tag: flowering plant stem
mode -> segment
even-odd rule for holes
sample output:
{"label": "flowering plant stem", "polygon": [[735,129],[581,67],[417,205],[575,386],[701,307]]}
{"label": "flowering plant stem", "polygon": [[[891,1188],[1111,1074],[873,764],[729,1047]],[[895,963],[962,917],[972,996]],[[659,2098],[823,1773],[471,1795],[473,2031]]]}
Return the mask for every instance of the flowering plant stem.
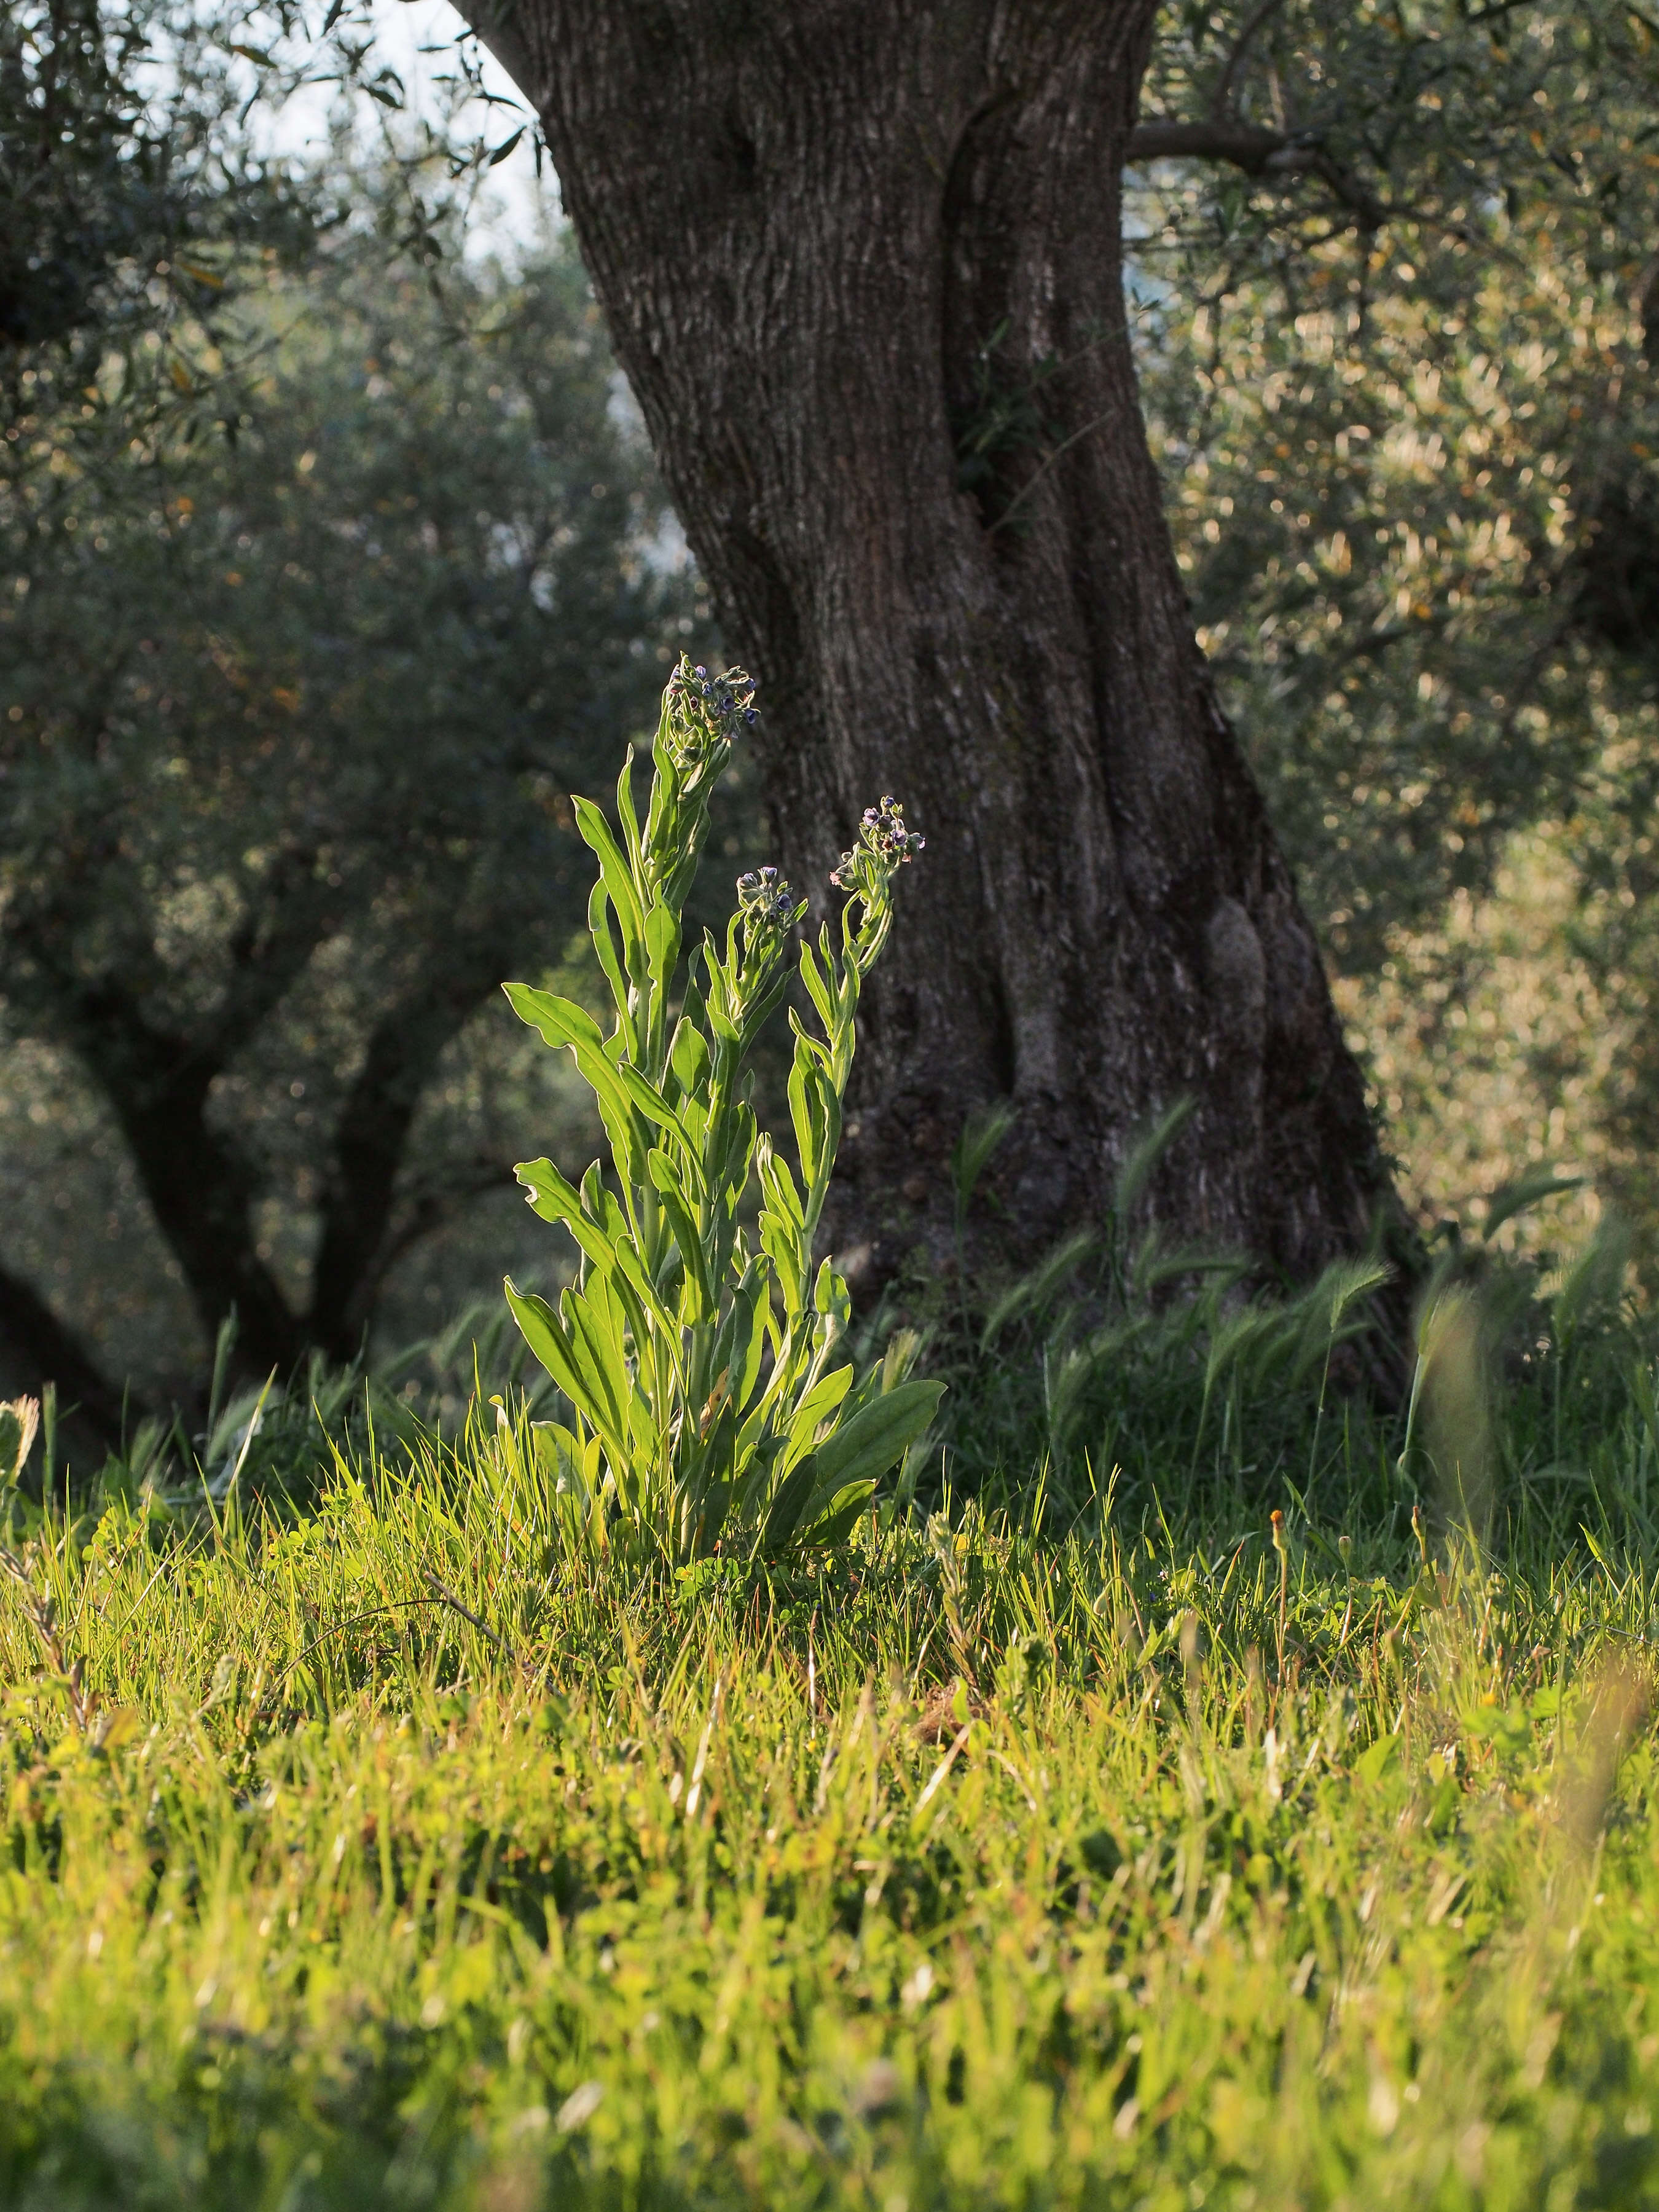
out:
{"label": "flowering plant stem", "polygon": [[[799,970],[822,1034],[790,1010],[795,1047],[787,1092],[801,1170],[799,1178],[758,1127],[751,1103],[753,1047],[788,981],[787,953],[806,906],[770,867],[742,876],[723,946],[705,932],[675,1006],[684,910],[708,827],[708,803],[740,729],[755,720],[751,684],[740,669],[714,678],[684,659],[665,690],[644,826],[633,803],[630,750],[617,788],[619,842],[598,806],[575,799],[578,828],[600,865],[588,921],[616,1014],[608,1036],[581,1006],[522,983],[506,986],[514,1009],[551,1045],[569,1050],[594,1096],[609,1139],[613,1179],[595,1161],[575,1187],[545,1158],[517,1169],[535,1212],[568,1229],[580,1255],[578,1276],[554,1304],[507,1284],[508,1304],[531,1348],[569,1401],[570,1420],[538,1423],[510,1448],[532,1450],[554,1486],[567,1538],[590,1549],[682,1565],[720,1547],[754,1556],[839,1540],[885,1474],[928,1426],[943,1386],[906,1378],[902,1343],[860,1380],[843,1348],[850,1309],[846,1285],[828,1257],[814,1270],[813,1246],[839,1143],[860,991],[891,928],[893,876],[921,845],[890,799],[871,811],[832,880],[849,894],[839,925],[800,945]],[[754,1239],[738,1222],[739,1201],[757,1174],[762,1201]]]}

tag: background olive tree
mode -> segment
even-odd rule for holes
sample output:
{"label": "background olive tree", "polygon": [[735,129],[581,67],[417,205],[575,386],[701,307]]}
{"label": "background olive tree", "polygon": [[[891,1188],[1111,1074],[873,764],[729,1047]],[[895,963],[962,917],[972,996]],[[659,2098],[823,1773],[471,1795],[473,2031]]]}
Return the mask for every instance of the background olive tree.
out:
{"label": "background olive tree", "polygon": [[[63,71],[101,70],[68,164],[5,173],[13,203],[90,235],[73,307],[0,347],[6,389],[4,678],[6,1056],[0,1079],[6,1325],[89,1397],[100,1378],[80,1351],[178,1388],[201,1356],[204,1326],[234,1297],[252,1358],[409,1333],[493,1280],[518,1218],[492,1179],[564,1112],[492,1025],[483,971],[559,960],[580,911],[562,797],[602,775],[696,610],[578,269],[556,245],[513,275],[459,262],[466,178],[528,119],[506,113],[469,152],[443,117],[403,160],[282,168],[237,135],[248,88],[331,70],[401,97],[353,10],[249,30],[183,10],[163,24],[190,65],[173,80],[183,123],[167,137],[122,94],[123,47],[92,40],[88,11],[49,14]],[[1579,1156],[1642,1218],[1659,1111],[1652,852],[1654,501],[1652,28],[1615,7],[1371,8],[1285,0],[1276,6],[1165,9],[1123,158],[1130,335],[1178,577],[1316,934],[1413,1205],[1431,1218],[1534,1159]],[[957,481],[1017,563],[1028,514],[1097,432],[1066,414],[1062,351],[1023,358],[994,319],[968,348],[953,431]],[[925,1212],[947,1130],[919,1114],[902,1151]],[[982,1186],[990,1203],[1018,1200],[1018,1153]],[[28,96],[48,40],[0,81]]]}
{"label": "background olive tree", "polygon": [[[1419,250],[1474,295],[1500,265],[1517,284],[1548,255],[1640,328],[1632,295],[1655,227],[1642,133],[1653,73],[1644,26],[1624,8],[1257,0],[1252,6],[851,7],[830,0],[758,12],[694,0],[618,14],[581,0],[479,0],[471,17],[540,115],[597,287],[729,636],[781,702],[763,761],[786,857],[805,874],[878,757],[930,812],[946,855],[916,923],[917,962],[875,997],[864,1110],[842,1197],[841,1233],[867,1235],[874,1275],[907,1245],[939,1246],[953,1208],[945,1161],[965,1107],[1001,1098],[1015,1121],[987,1187],[1005,1206],[997,1244],[1042,1237],[1099,1205],[1134,1126],[1180,1092],[1197,1105],[1144,1201],[1169,1228],[1243,1245],[1269,1271],[1294,1275],[1360,1237],[1387,1189],[1284,857],[1200,660],[1151,475],[1118,280],[1149,245],[1131,178],[1171,161],[1191,182],[1190,283],[1254,260],[1283,278],[1288,329],[1316,346],[1315,309],[1360,316],[1411,301]],[[1539,777],[1511,729],[1477,765],[1476,815],[1497,820]],[[1385,873],[1416,836],[1393,821],[1367,843]],[[1611,514],[1581,501],[1581,531],[1606,532]]]}
{"label": "background olive tree", "polygon": [[[693,605],[578,264],[554,241],[514,276],[453,268],[434,292],[426,267],[358,221],[296,276],[273,266],[242,307],[262,345],[231,435],[129,437],[115,408],[94,452],[74,398],[38,366],[3,505],[0,734],[8,805],[0,969],[8,1030],[97,1100],[106,1154],[142,1195],[194,1306],[199,1341],[234,1304],[248,1364],[287,1368],[311,1345],[344,1358],[359,1348],[392,1263],[503,1180],[514,1141],[500,1137],[469,1024],[483,1023],[504,975],[557,962],[584,916],[587,888],[567,794],[607,780],[622,734],[644,721]],[[76,1263],[66,1305],[95,1336],[109,1285]],[[88,1206],[86,1146],[74,1136],[53,1174],[56,1195]],[[398,176],[363,181],[356,204],[401,191]]]}

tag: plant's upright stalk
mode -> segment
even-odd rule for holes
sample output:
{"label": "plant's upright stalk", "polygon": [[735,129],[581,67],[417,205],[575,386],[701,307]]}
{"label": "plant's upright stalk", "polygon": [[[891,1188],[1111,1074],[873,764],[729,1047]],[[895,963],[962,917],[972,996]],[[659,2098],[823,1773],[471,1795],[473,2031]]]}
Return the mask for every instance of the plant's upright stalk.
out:
{"label": "plant's upright stalk", "polygon": [[[826,1259],[812,1281],[812,1243],[830,1182],[855,1043],[859,986],[891,928],[891,877],[922,845],[891,799],[872,809],[835,879],[850,893],[837,953],[826,927],[800,967],[825,1032],[816,1038],[798,1018],[790,1096],[806,1185],[804,1194],[757,1130],[748,1070],[755,1043],[788,980],[785,952],[806,906],[771,867],[742,876],[723,948],[705,933],[671,1030],[669,1012],[681,947],[683,908],[706,836],[708,798],[753,706],[741,671],[714,678],[684,661],[665,690],[647,819],[639,823],[627,763],[616,793],[620,844],[599,808],[575,799],[579,828],[600,863],[589,924],[616,1012],[608,1037],[580,1006],[518,984],[507,987],[514,1007],[552,1043],[569,1048],[599,1101],[621,1195],[613,1196],[594,1162],[576,1190],[548,1159],[520,1169],[536,1211],[568,1226],[581,1254],[580,1277],[555,1307],[507,1289],[526,1338],[573,1404],[575,1428],[542,1424],[561,1494],[586,1500],[564,1519],[590,1547],[608,1544],[613,1507],[645,1554],[681,1562],[708,1551],[734,1514],[756,1549],[836,1539],[929,1419],[939,1386],[904,1382],[902,1364],[888,1359],[860,1382],[836,1354],[849,1310],[846,1286]],[[738,1223],[738,1206],[757,1163],[765,1194],[757,1252]]]}

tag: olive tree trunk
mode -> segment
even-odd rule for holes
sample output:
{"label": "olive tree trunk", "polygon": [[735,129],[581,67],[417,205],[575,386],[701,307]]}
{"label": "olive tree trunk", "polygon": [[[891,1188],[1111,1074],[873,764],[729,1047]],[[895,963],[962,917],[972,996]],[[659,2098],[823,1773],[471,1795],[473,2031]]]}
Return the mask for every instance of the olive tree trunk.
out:
{"label": "olive tree trunk", "polygon": [[949,1247],[951,1148],[968,1109],[1006,1098],[1018,1117],[993,1170],[994,1236],[1026,1252],[1102,1208],[1123,1149],[1151,1115],[1189,1094],[1198,1108],[1152,1182],[1147,1205],[1172,1234],[1249,1249],[1269,1273],[1295,1279],[1362,1243],[1390,1188],[1310,925],[1194,640],[1144,431],[1122,295],[1119,179],[1152,31],[1155,0],[474,0],[474,22],[538,109],[594,286],[729,642],[761,683],[764,787],[785,868],[816,901],[864,805],[892,791],[928,845],[903,884],[893,945],[871,992],[833,1231],[851,1273],[879,1280],[908,1246]]}

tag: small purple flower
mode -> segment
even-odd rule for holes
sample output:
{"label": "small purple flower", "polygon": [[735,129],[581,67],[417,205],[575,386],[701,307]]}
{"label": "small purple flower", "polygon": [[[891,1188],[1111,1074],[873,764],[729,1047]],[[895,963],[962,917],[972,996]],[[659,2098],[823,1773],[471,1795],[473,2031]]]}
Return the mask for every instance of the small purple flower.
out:
{"label": "small purple flower", "polygon": [[924,848],[925,841],[920,833],[909,830],[904,823],[902,805],[890,794],[884,794],[877,806],[865,809],[860,818],[859,841],[853,849],[843,853],[829,881],[845,891],[862,894],[866,900],[878,894],[886,878]]}
{"label": "small purple flower", "polygon": [[669,681],[665,696],[671,756],[682,773],[701,769],[719,748],[728,747],[740,728],[750,726],[758,719],[753,705],[754,685],[745,671],[735,667],[712,678],[704,664],[692,664],[684,657]]}

